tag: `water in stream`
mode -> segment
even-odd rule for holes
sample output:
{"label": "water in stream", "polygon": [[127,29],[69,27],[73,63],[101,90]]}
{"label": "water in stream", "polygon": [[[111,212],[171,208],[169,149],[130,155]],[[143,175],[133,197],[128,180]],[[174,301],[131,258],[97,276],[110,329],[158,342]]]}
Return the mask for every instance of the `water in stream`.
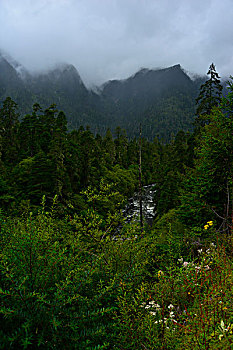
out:
{"label": "water in stream", "polygon": [[[150,184],[152,185],[143,186],[142,197],[142,198],[143,220],[149,224],[152,224],[154,218],[156,213],[155,212],[154,195],[156,190],[155,188],[155,184]],[[137,191],[128,201],[128,203],[124,209],[123,210],[123,215],[127,218],[126,221],[129,222],[134,219],[135,220],[139,220],[140,205],[139,202],[139,194]]]}

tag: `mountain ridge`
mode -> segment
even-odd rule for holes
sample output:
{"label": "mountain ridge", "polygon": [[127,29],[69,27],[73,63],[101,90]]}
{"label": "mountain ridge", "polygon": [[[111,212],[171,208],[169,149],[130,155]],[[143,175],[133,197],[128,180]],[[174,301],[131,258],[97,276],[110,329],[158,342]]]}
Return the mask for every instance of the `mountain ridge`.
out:
{"label": "mountain ridge", "polygon": [[[157,134],[168,139],[182,127],[186,132],[191,129],[194,116],[195,99],[198,89],[194,81],[186,73],[180,64],[160,69],[151,69],[145,68],[141,69],[129,77],[121,80],[114,79],[106,82],[95,91],[87,88],[81,78],[78,71],[73,65],[65,63],[58,64],[45,72],[39,72],[35,74],[31,74],[19,63],[13,60],[7,60],[7,56],[2,55],[0,50],[0,102],[9,95],[19,106],[20,114],[30,113],[32,104],[36,102],[45,108],[54,103],[65,112],[70,129],[89,125],[93,132],[103,134],[109,127],[112,131],[118,126],[125,129],[130,137],[138,136],[139,124],[142,124],[147,131],[145,136],[152,139]],[[172,128],[169,124],[172,120],[176,121]],[[182,115],[184,110],[187,116]]]}

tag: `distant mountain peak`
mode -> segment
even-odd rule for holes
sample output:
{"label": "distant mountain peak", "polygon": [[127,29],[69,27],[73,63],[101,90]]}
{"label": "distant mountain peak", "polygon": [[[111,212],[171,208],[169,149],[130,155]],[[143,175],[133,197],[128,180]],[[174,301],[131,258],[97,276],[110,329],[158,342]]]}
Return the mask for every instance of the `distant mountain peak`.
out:
{"label": "distant mountain peak", "polygon": [[61,73],[68,71],[76,73],[78,73],[76,68],[71,64],[69,64],[65,62],[60,62],[62,63],[57,63],[55,66],[50,69],[50,71],[59,71]]}
{"label": "distant mountain peak", "polygon": [[178,64],[171,66],[170,69],[181,69],[181,65],[179,64]]}
{"label": "distant mountain peak", "polygon": [[48,70],[40,72],[34,73],[35,77],[41,78],[44,79],[48,79],[51,81],[55,82],[60,81],[66,83],[64,82],[69,82],[73,85],[74,83],[80,85],[84,86],[84,84],[77,70],[72,64],[64,63],[58,63],[53,67]]}
{"label": "distant mountain peak", "polygon": [[[177,64],[172,66],[164,68],[150,68],[152,69],[146,68],[141,68],[135,73],[128,78],[123,80],[120,80],[124,82],[135,78],[141,78],[149,76],[151,74],[155,74],[159,73],[160,74],[173,72],[177,71],[176,72],[180,71],[186,74],[187,75],[186,71],[182,68],[180,64]],[[115,81],[117,81],[116,79]],[[111,81],[112,83],[112,80]],[[118,81],[119,83],[119,80]]]}
{"label": "distant mountain peak", "polygon": [[1,60],[5,60],[16,72],[20,78],[26,78],[29,73],[27,71],[24,66],[14,59],[7,53],[0,49],[0,58]]}

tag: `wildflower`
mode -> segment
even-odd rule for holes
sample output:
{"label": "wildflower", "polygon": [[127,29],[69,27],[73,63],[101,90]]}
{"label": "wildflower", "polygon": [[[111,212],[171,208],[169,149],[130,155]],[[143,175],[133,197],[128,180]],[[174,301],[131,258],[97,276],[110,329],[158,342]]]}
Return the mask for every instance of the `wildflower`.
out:
{"label": "wildflower", "polygon": [[209,221],[206,223],[210,226],[214,225],[213,224],[213,221]]}
{"label": "wildflower", "polygon": [[158,277],[160,277],[164,275],[163,271],[159,270],[158,273]]}
{"label": "wildflower", "polygon": [[209,226],[210,225],[204,225],[204,229],[207,230]]}
{"label": "wildflower", "polygon": [[146,302],[144,302],[139,306],[141,307],[145,307],[146,306]]}
{"label": "wildflower", "polygon": [[198,249],[198,254],[201,254],[203,250],[202,249]]}
{"label": "wildflower", "polygon": [[189,263],[185,261],[183,264],[184,267],[187,267]]}
{"label": "wildflower", "polygon": [[224,322],[222,319],[220,325],[219,330],[223,333],[219,335],[219,340],[221,340],[224,335],[224,333],[228,332],[231,333],[232,333],[232,324],[229,324],[225,326]]}
{"label": "wildflower", "polygon": [[145,308],[146,309],[150,308],[152,306],[150,305],[146,305]]}
{"label": "wildflower", "polygon": [[168,307],[168,309],[173,309],[174,307],[171,303]]}
{"label": "wildflower", "polygon": [[156,315],[156,312],[154,311],[150,311],[151,316],[152,315]]}
{"label": "wildflower", "polygon": [[177,262],[183,263],[183,258],[181,258],[177,260],[179,261]]}

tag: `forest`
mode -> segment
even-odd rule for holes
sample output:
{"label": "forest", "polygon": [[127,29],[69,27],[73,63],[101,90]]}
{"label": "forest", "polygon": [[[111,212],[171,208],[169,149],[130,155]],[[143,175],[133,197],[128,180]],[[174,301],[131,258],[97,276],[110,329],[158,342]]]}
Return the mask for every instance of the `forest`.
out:
{"label": "forest", "polygon": [[[0,349],[78,349],[82,350],[113,349],[119,350],[194,349],[231,349],[233,342],[232,276],[233,216],[233,77],[228,82],[227,94],[223,94],[219,77],[213,64],[208,69],[209,79],[201,85],[196,101],[196,115],[193,132],[179,131],[167,144],[157,137],[150,141],[142,134],[141,138],[131,138],[118,126],[113,134],[109,128],[104,135],[94,134],[89,127],[81,127],[77,130],[67,130],[67,116],[54,105],[44,109],[37,103],[33,105],[31,113],[23,116],[19,115],[16,102],[10,97],[6,98],[0,108]],[[139,158],[141,162],[142,185],[155,184],[155,218],[152,224],[135,220],[128,223],[121,210],[139,187]]]}

